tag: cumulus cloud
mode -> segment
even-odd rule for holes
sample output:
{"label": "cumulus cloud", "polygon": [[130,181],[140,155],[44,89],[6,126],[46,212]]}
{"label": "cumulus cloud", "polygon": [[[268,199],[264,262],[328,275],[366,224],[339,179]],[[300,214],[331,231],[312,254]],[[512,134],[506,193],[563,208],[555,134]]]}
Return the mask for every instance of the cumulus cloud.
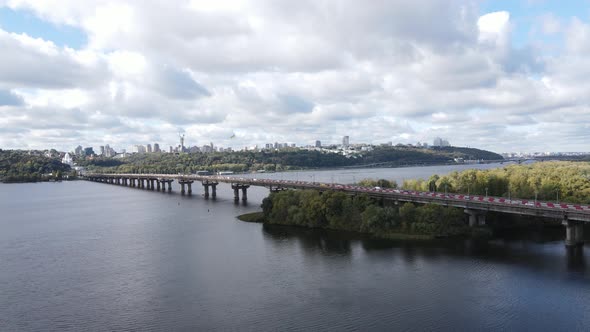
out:
{"label": "cumulus cloud", "polygon": [[[32,13],[40,20],[76,28],[87,36],[88,43],[81,49],[58,47],[52,41],[0,29],[0,131],[0,147],[46,147],[47,143],[66,150],[78,145],[108,144],[120,148],[157,141],[163,146],[177,144],[179,128],[186,131],[188,144],[250,145],[281,141],[309,144],[316,140],[338,142],[343,135],[350,135],[352,141],[413,143],[444,135],[454,144],[476,146],[497,151],[538,149],[539,144],[522,138],[548,136],[544,149],[583,149],[585,143],[559,131],[583,132],[589,108],[587,74],[590,68],[586,55],[590,49],[590,25],[580,18],[562,19],[549,14],[535,20],[533,28],[555,38],[563,38],[565,49],[547,54],[536,42],[515,46],[513,14],[507,11],[481,13],[476,0],[384,0],[344,4],[338,0],[317,1],[261,0],[223,0],[149,1],[0,0],[0,5]],[[239,140],[228,139],[235,132]]]}

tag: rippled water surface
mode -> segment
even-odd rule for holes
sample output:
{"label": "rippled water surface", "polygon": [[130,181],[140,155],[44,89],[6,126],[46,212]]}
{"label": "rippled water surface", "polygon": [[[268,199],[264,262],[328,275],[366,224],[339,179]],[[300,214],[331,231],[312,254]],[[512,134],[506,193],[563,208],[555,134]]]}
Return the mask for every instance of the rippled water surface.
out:
{"label": "rippled water surface", "polygon": [[[263,330],[588,330],[590,326],[590,260],[580,252],[566,252],[561,238],[530,237],[534,240],[497,240],[487,244],[468,242],[409,243],[370,240],[355,235],[286,227],[268,227],[238,221],[234,216],[257,209],[267,191],[263,189],[250,189],[248,205],[234,205],[230,188],[220,184],[217,201],[204,200],[201,187],[195,185],[193,197],[78,181],[68,183],[0,184],[0,331],[92,330],[143,331],[220,329]],[[335,177],[341,182],[366,177],[360,170],[266,175],[275,177],[314,176],[326,180]],[[379,177],[394,179],[428,176],[437,170],[417,168],[413,174],[410,170],[369,170]]]}

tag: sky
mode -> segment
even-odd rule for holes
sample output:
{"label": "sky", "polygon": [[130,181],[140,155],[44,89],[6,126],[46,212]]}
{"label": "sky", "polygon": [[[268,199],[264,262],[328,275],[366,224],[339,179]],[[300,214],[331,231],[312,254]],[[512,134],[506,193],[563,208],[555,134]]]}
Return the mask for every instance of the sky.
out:
{"label": "sky", "polygon": [[79,145],[96,147],[108,144],[117,150],[128,149],[133,145],[159,143],[162,148],[179,145],[179,134],[184,134],[186,146],[213,144],[237,149],[276,142],[312,145],[319,139],[325,144],[341,142],[343,136],[350,135],[350,143],[431,143],[436,136],[448,139],[452,145],[474,147],[500,152],[590,151],[590,1],[508,0],[374,0],[370,1],[318,0],[167,0],[0,0],[0,149],[56,149],[69,152]]}

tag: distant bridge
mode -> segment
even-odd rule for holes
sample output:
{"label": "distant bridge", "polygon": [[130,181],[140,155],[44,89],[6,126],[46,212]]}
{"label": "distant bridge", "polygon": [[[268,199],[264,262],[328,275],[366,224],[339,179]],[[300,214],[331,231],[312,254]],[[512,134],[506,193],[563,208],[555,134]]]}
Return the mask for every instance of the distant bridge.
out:
{"label": "distant bridge", "polygon": [[473,226],[485,224],[485,214],[489,211],[512,214],[551,218],[561,220],[566,227],[566,246],[582,245],[584,241],[583,236],[583,227],[585,222],[590,222],[590,206],[567,203],[559,203],[499,197],[476,195],[452,194],[437,192],[427,192],[375,187],[366,187],[342,184],[300,181],[247,178],[226,176],[155,174],[86,174],[83,178],[90,181],[128,186],[160,191],[172,191],[172,182],[176,181],[180,185],[181,194],[192,195],[192,184],[196,181],[201,182],[204,188],[204,196],[215,198],[217,194],[217,184],[222,183],[229,183],[234,192],[234,200],[239,202],[241,190],[243,202],[247,200],[247,189],[251,186],[267,187],[272,191],[278,191],[286,189],[313,189],[321,191],[338,191],[350,194],[360,194],[364,193],[373,198],[397,202],[409,202],[423,204],[432,203],[440,205],[461,208],[469,215],[469,225]]}

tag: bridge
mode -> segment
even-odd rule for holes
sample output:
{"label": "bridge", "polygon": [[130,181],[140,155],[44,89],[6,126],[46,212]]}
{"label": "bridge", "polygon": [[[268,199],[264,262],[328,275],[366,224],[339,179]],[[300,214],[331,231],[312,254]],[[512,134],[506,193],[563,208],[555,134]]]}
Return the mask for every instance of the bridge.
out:
{"label": "bridge", "polygon": [[157,174],[87,174],[82,177],[90,181],[113,184],[159,191],[172,191],[172,184],[175,180],[180,186],[180,193],[191,195],[193,182],[200,182],[204,189],[204,198],[217,198],[217,184],[222,183],[228,183],[233,190],[235,202],[240,201],[240,190],[242,194],[241,200],[247,201],[247,189],[251,186],[267,187],[272,191],[278,191],[288,189],[313,189],[321,191],[338,191],[350,194],[366,194],[370,197],[384,201],[407,202],[422,204],[432,203],[451,207],[462,208],[469,217],[469,226],[485,225],[485,216],[488,211],[512,214],[549,218],[561,220],[566,229],[566,239],[565,244],[569,247],[584,245],[583,230],[584,224],[590,221],[590,206],[577,204],[547,202],[543,201],[476,195],[452,194],[437,192],[427,192],[398,189],[315,182],[248,178],[228,176]]}

